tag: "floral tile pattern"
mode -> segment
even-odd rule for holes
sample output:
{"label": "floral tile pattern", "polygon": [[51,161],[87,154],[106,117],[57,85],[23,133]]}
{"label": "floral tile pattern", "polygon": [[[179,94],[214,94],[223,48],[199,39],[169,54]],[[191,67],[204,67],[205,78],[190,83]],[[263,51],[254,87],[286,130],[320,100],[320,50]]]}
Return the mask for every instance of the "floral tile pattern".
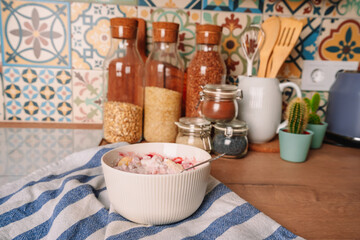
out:
{"label": "floral tile pattern", "polygon": [[286,0],[282,1],[276,0],[265,0],[263,10],[264,13],[269,13],[279,15],[287,15],[310,16],[318,16],[322,15],[320,11],[324,0],[304,0],[296,1]]}
{"label": "floral tile pattern", "polygon": [[56,2],[36,4],[35,2],[22,1],[2,0],[1,3],[2,13],[1,23],[3,31],[3,64],[6,66],[46,66],[56,68],[71,68],[70,40],[69,25],[70,25],[69,18],[70,9],[69,8],[69,3],[60,2]]}
{"label": "floral tile pattern", "polygon": [[102,123],[102,114],[103,76],[102,71],[95,71],[73,70],[73,96],[74,122],[81,123]]}
{"label": "floral tile pattern", "polygon": [[321,34],[318,41],[319,50],[318,51],[318,59],[321,60],[349,61],[360,61],[360,24],[358,20],[352,19],[324,19],[322,25]]}
{"label": "floral tile pattern", "polygon": [[180,1],[172,0],[139,0],[138,5],[140,6],[155,7],[172,8],[191,9],[201,9],[202,0],[184,0]]}
{"label": "floral tile pattern", "polygon": [[71,74],[69,70],[30,68],[26,68],[4,67],[3,72],[3,76],[5,100],[5,111],[4,115],[6,120],[18,120],[36,122],[43,121],[72,122],[72,91]]}
{"label": "floral tile pattern", "polygon": [[146,7],[139,7],[139,16],[147,21],[147,37],[148,50],[151,51],[152,47],[151,42],[152,44],[152,22],[163,21],[174,22],[179,24],[178,45],[178,49],[179,53],[183,60],[185,68],[187,66],[196,50],[195,47],[196,44],[195,39],[196,23],[200,23],[201,17],[201,11],[195,10],[191,10],[187,11],[180,9],[171,9],[159,8],[155,9]]}
{"label": "floral tile pattern", "polygon": [[4,112],[5,108],[5,104],[4,97],[5,99],[4,90],[4,83],[2,73],[0,73],[0,121],[5,120],[5,116]]}
{"label": "floral tile pattern", "polygon": [[[249,14],[233,13],[229,14],[225,13],[210,11],[204,11],[202,17],[202,22],[204,23],[215,24],[223,27],[223,36],[221,46],[221,52],[227,68],[227,75],[234,76],[228,78],[228,82],[233,83],[237,83],[237,75],[243,75],[246,71],[246,67],[247,63],[240,45],[241,40],[240,39],[244,31],[249,25],[253,23],[258,24],[261,22],[261,15],[253,14]],[[254,65],[254,71],[256,70],[257,60],[255,60]]]}
{"label": "floral tile pattern", "polygon": [[95,147],[99,144],[101,140],[103,135],[103,131],[101,129],[99,130],[79,129],[74,129],[73,138],[74,152],[77,152],[86,149],[90,148]]}
{"label": "floral tile pattern", "polygon": [[72,49],[72,56],[73,62],[72,67],[75,69],[89,69],[100,70],[102,69],[103,61],[110,47],[111,40],[110,31],[110,23],[109,19],[113,17],[137,17],[137,10],[135,6],[124,6],[107,4],[83,3],[73,2],[71,5],[71,17]]}
{"label": "floral tile pattern", "polygon": [[203,0],[203,9],[206,10],[228,11],[238,12],[257,13],[261,13],[261,11],[259,8],[259,0],[241,0],[237,1],[231,0]]}
{"label": "floral tile pattern", "polygon": [[306,60],[313,60],[317,51],[317,47],[316,42],[320,32],[321,20],[320,18],[303,18],[298,20],[303,21],[303,28],[299,38],[292,51],[280,70],[278,76],[285,78],[300,78],[302,73],[303,61]]}
{"label": "floral tile pattern", "polygon": [[323,11],[323,15],[326,17],[338,17],[355,18],[359,18],[360,16],[360,6],[359,1],[348,1],[330,0],[326,0],[324,4]]}

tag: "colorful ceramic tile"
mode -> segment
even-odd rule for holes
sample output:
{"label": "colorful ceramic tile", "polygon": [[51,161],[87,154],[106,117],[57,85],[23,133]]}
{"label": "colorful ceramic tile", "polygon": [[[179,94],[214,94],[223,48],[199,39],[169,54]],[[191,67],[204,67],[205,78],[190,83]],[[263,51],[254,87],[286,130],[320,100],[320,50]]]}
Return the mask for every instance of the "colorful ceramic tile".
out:
{"label": "colorful ceramic tile", "polygon": [[319,16],[321,15],[320,11],[324,0],[302,0],[298,1],[286,0],[282,1],[276,0],[265,0],[263,8],[263,12],[266,13],[280,15],[287,15],[310,16]]}
{"label": "colorful ceramic tile", "polygon": [[35,122],[47,121],[66,122],[72,122],[72,94],[71,71],[67,70],[52,69],[48,68],[44,69],[38,68],[26,68],[4,67],[3,72],[5,103],[5,120],[17,120]]}
{"label": "colorful ceramic tile", "polygon": [[133,6],[125,6],[106,4],[96,4],[73,2],[71,5],[71,11],[72,55],[72,67],[75,69],[88,69],[101,70],[103,65],[103,61],[110,47],[111,40],[110,33],[110,18],[117,17],[137,17],[137,9]]}
{"label": "colorful ceramic tile", "polygon": [[317,60],[323,60],[346,61],[360,61],[360,24],[358,20],[352,19],[324,19],[322,25],[321,33],[318,42],[318,53]]}
{"label": "colorful ceramic tile", "polygon": [[35,2],[23,1],[1,0],[1,7],[2,9],[1,16],[3,52],[2,57],[4,66],[30,66],[34,67],[39,66],[46,66],[54,68],[67,68],[71,67],[70,35],[69,28],[70,23],[69,16],[70,10],[69,3],[53,1],[54,2]]}
{"label": "colorful ceramic tile", "polygon": [[0,121],[5,120],[5,113],[4,115],[5,110],[5,106],[4,97],[5,99],[4,90],[4,83],[2,73],[0,73]]}
{"label": "colorful ceramic tile", "polygon": [[188,64],[196,50],[195,47],[196,44],[195,39],[196,23],[200,23],[201,19],[201,11],[197,10],[190,10],[186,11],[181,9],[172,9],[156,8],[139,7],[139,12],[138,16],[146,20],[147,22],[147,36],[148,50],[151,51],[152,47],[152,22],[165,21],[171,22],[175,22],[179,24],[178,47],[179,53],[183,60],[185,68]]}
{"label": "colorful ceramic tile", "polygon": [[97,147],[99,144],[101,140],[103,135],[103,131],[101,129],[99,130],[78,129],[77,129],[74,129],[74,152],[76,152],[84,150],[90,148]]}
{"label": "colorful ceramic tile", "polygon": [[[243,52],[241,48],[241,37],[243,34],[245,29],[252,23],[257,24],[261,23],[261,15],[255,14],[231,13],[226,12],[204,11],[202,17],[202,23],[215,24],[223,27],[223,34],[221,46],[221,52],[224,60],[227,67],[227,74],[231,76],[236,76],[228,78],[228,82],[235,84],[237,80],[236,75],[244,75],[246,71],[247,62]],[[256,70],[257,60],[255,60],[253,72]]]}
{"label": "colorful ceramic tile", "polygon": [[298,20],[303,21],[303,28],[299,38],[289,56],[281,68],[278,74],[279,77],[290,78],[300,78],[303,66],[303,60],[313,60],[317,51],[317,47],[316,42],[320,32],[321,18],[303,18]]}
{"label": "colorful ceramic tile", "polygon": [[173,0],[139,0],[138,4],[139,6],[156,7],[171,8],[190,9],[201,9],[202,0],[185,0],[181,1]]}
{"label": "colorful ceramic tile", "polygon": [[325,0],[324,7],[322,8],[324,17],[338,17],[355,18],[359,18],[360,16],[360,1],[354,1],[346,0],[348,1],[332,0]]}
{"label": "colorful ceramic tile", "polygon": [[203,0],[203,9],[206,10],[228,11],[238,12],[257,13],[261,13],[261,11],[259,8],[259,0],[237,0],[239,1],[233,0]]}
{"label": "colorful ceramic tile", "polygon": [[[128,5],[132,5],[136,6],[138,1],[139,0],[76,0],[76,2],[81,2],[94,3],[111,4]],[[66,0],[64,1],[74,2],[74,0]]]}
{"label": "colorful ceramic tile", "polygon": [[73,96],[74,122],[81,123],[102,123],[102,110],[103,88],[103,72],[94,70],[90,71],[78,70],[73,70]]}

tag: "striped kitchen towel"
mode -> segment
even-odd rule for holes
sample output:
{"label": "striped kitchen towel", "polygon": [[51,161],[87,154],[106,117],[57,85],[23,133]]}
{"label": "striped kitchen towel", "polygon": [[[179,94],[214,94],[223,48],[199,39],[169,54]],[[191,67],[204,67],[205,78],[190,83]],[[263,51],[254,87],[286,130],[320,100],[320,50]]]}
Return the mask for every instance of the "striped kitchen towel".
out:
{"label": "striped kitchen towel", "polygon": [[216,179],[210,178],[206,196],[201,206],[193,215],[182,221],[173,224],[158,226],[142,225],[130,222],[112,210],[108,198],[104,179],[101,167],[101,156],[113,148],[127,143],[118,143],[74,153],[62,160],[44,167],[17,181],[0,186],[0,239],[131,239],[267,239],[302,239],[286,229],[245,201]]}

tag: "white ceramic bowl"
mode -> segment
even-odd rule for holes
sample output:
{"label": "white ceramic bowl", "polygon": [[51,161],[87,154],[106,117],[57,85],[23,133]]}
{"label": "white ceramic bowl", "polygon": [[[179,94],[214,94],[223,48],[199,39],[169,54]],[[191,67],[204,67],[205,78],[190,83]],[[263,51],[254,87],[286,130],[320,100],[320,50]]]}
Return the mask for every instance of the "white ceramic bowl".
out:
{"label": "white ceramic bowl", "polygon": [[119,159],[119,152],[134,152],[140,154],[147,154],[153,152],[169,157],[195,157],[196,161],[203,161],[212,157],[210,154],[202,149],[187,145],[171,143],[140,143],[136,144],[123,146],[110,151],[103,155],[101,161],[110,201],[115,210],[124,217],[136,223],[156,225],[167,224],[183,220],[195,212],[201,204],[204,198],[210,173],[210,164],[208,163],[201,165],[192,170],[177,174],[153,175],[131,173],[112,168]]}

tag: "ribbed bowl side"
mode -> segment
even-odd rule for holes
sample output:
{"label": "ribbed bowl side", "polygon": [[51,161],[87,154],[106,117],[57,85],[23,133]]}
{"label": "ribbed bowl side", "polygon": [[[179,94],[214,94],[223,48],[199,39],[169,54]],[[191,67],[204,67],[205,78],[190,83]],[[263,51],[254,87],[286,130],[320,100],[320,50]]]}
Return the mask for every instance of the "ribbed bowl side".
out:
{"label": "ribbed bowl side", "polygon": [[210,165],[209,165],[195,171],[189,171],[181,174],[161,175],[151,175],[125,174],[120,177],[117,174],[114,179],[110,179],[112,174],[105,174],[110,200],[116,211],[126,218],[137,223],[157,225],[173,223],[188,217],[197,210],[204,198],[210,171]]}

